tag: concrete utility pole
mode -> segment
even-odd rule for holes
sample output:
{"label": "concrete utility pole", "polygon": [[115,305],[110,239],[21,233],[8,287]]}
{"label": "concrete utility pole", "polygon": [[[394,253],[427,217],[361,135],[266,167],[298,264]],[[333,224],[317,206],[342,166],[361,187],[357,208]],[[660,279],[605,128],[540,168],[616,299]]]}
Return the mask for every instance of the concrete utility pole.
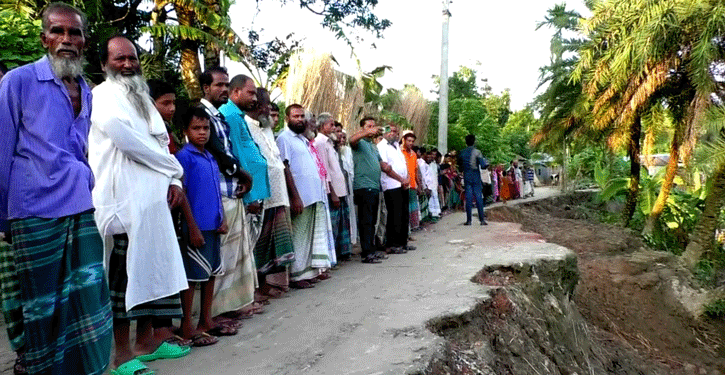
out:
{"label": "concrete utility pole", "polygon": [[444,7],[443,12],[442,34],[441,57],[441,70],[440,77],[439,100],[438,147],[439,151],[443,154],[447,153],[448,117],[448,54],[449,22],[451,14],[449,10],[451,0],[443,0]]}

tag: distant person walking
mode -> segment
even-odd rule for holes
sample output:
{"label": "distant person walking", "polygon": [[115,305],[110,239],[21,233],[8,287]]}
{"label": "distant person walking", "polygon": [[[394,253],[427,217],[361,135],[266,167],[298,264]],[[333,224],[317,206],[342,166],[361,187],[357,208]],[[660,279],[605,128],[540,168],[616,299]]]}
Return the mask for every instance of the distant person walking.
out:
{"label": "distant person walking", "polygon": [[482,197],[482,184],[480,170],[479,168],[484,169],[488,168],[488,162],[483,156],[480,150],[474,148],[475,138],[474,134],[469,134],[464,138],[468,147],[462,150],[460,154],[461,158],[461,165],[464,178],[466,203],[466,221],[463,225],[471,225],[472,217],[472,205],[475,198],[479,218],[481,225],[488,225],[485,219],[484,204]]}

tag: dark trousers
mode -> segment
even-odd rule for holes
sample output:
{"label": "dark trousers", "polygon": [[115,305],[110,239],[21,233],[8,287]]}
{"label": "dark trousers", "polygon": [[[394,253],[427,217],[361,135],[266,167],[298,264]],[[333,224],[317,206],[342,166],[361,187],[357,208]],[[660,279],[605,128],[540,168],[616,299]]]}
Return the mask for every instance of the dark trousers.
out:
{"label": "dark trousers", "polygon": [[386,245],[389,247],[403,247],[407,245],[408,241],[409,207],[409,197],[408,190],[401,187],[395,189],[391,189],[384,192],[385,205],[388,211],[387,215],[386,232]]}
{"label": "dark trousers", "polygon": [[374,254],[376,249],[375,244],[375,225],[377,220],[379,201],[379,190],[375,189],[358,189],[354,191],[354,199],[357,206],[358,222],[358,229],[362,251],[361,255],[363,259],[369,255]]}
{"label": "dark trousers", "polygon": [[469,176],[467,172],[464,176],[466,205],[466,214],[467,222],[471,222],[472,218],[472,208],[473,200],[475,199],[480,222],[485,220],[484,207],[484,203],[482,197],[482,183],[479,172],[475,171],[476,172]]}

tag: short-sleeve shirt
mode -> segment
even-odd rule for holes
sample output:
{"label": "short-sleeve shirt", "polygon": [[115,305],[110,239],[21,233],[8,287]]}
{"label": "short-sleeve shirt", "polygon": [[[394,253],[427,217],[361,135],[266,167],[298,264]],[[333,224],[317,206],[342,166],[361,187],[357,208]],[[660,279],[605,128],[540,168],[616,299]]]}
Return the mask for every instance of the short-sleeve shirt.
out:
{"label": "short-sleeve shirt", "polygon": [[203,154],[191,144],[187,144],[175,155],[184,169],[183,182],[191,210],[199,230],[216,230],[221,225],[223,218],[223,209],[221,201],[220,176],[217,162],[211,154],[205,149]]}
{"label": "short-sleeve shirt", "polygon": [[[404,157],[400,149],[400,146],[396,144],[394,145],[389,143],[386,139],[382,139],[377,145],[378,150],[381,157],[382,161],[390,165],[393,171],[403,178],[407,178],[408,174],[407,165]],[[402,186],[400,182],[396,180],[384,173],[381,176],[381,182],[383,190],[386,191],[392,189],[400,188]]]}
{"label": "short-sleeve shirt", "polygon": [[380,165],[381,159],[377,147],[367,139],[363,138],[358,141],[357,146],[353,148],[353,154],[354,168],[355,172],[353,186],[354,190],[363,189],[373,189],[380,190],[381,186],[380,182],[381,176],[381,170]]}
{"label": "short-sleeve shirt", "polygon": [[295,133],[289,129],[282,131],[277,139],[277,143],[282,161],[287,161],[297,190],[304,207],[311,205],[317,202],[321,202],[325,199],[324,186],[318,170],[318,166],[310,149],[310,143],[303,135]]}

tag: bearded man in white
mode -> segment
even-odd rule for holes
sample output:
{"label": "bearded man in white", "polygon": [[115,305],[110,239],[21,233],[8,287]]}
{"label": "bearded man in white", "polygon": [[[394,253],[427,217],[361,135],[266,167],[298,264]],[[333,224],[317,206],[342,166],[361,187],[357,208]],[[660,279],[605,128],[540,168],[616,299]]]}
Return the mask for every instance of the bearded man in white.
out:
{"label": "bearded man in white", "polygon": [[[96,185],[93,191],[96,221],[107,249],[112,248],[107,259],[107,267],[114,320],[115,354],[114,367],[138,368],[140,360],[162,353],[181,356],[188,352],[188,348],[161,342],[159,335],[154,335],[152,318],[169,318],[181,316],[179,292],[188,288],[184,267],[169,208],[179,205],[185,197],[180,184],[184,169],[168,150],[169,138],[163,120],[155,109],[142,76],[136,48],[130,40],[119,35],[108,40],[101,54],[102,67],[107,79],[93,90],[93,103],[92,124],[89,137],[89,162],[96,178]],[[129,331],[131,318],[138,321],[136,345],[130,346]]]}

